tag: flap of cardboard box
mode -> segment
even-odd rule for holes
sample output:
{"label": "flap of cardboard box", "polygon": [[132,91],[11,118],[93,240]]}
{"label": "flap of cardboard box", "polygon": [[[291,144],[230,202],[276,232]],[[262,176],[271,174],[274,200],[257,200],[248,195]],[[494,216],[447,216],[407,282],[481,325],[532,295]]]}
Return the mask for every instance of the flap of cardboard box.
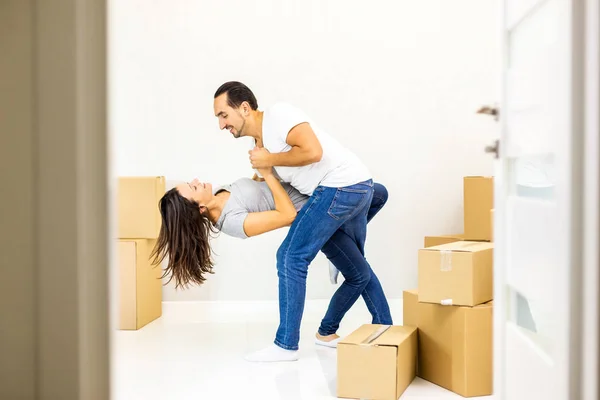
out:
{"label": "flap of cardboard box", "polygon": [[365,324],[348,336],[339,342],[341,344],[346,344],[366,346],[398,346],[410,336],[417,328],[412,327],[398,326],[394,325],[392,326],[372,324]]}
{"label": "flap of cardboard box", "polygon": [[487,302],[476,306],[473,308],[482,308],[493,307],[493,300],[491,300]]}
{"label": "flap of cardboard box", "polygon": [[427,237],[431,237],[448,238],[455,239],[462,239],[464,238],[464,234],[447,234],[445,235],[431,235]]}
{"label": "flap of cardboard box", "polygon": [[459,241],[436,246],[423,249],[421,251],[443,251],[466,252],[475,252],[492,249],[494,248],[494,243],[487,242],[467,241]]}
{"label": "flap of cardboard box", "polygon": [[[418,293],[418,289],[413,289],[409,290],[403,290],[403,300],[404,304],[409,305],[409,307],[404,307],[404,323],[408,325],[417,325],[417,318],[416,314],[412,314],[411,311],[416,311],[415,306],[416,308]],[[489,300],[491,301],[472,307],[468,306],[452,306],[458,308],[484,308],[493,307],[493,300]]]}
{"label": "flap of cardboard box", "polygon": [[455,234],[451,235],[424,236],[424,248],[432,247],[444,244],[458,241],[465,240],[464,235],[462,234]]}

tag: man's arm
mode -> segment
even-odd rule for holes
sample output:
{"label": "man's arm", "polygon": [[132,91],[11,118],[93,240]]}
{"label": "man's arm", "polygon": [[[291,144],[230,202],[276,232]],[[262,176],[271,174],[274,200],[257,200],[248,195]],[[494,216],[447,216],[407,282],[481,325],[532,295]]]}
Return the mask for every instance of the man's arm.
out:
{"label": "man's arm", "polygon": [[322,159],[322,147],[316,135],[308,123],[301,123],[292,128],[287,136],[286,143],[292,147],[290,151],[278,153],[270,153],[264,148],[255,147],[254,149],[249,151],[252,167],[256,169],[273,167],[278,166],[303,166],[318,162]]}
{"label": "man's arm", "polygon": [[269,163],[272,166],[304,166],[321,161],[323,151],[320,143],[309,123],[305,122],[295,126],[288,134],[286,141],[288,145],[292,146],[292,149],[286,152],[278,153],[269,154]]}

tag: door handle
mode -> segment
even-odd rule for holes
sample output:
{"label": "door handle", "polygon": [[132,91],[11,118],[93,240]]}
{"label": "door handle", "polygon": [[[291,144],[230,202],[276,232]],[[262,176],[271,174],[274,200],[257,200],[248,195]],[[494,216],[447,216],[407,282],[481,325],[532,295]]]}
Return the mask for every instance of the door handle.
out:
{"label": "door handle", "polygon": [[498,159],[499,157],[499,140],[495,140],[494,144],[486,146],[484,149],[485,152],[494,154],[494,158]]}
{"label": "door handle", "polygon": [[[493,117],[495,121],[499,121],[499,109],[495,106],[490,106],[484,105],[475,113],[489,115]],[[499,159],[499,140],[497,140],[491,145],[489,145],[484,148],[484,152],[494,154],[494,158]]]}
{"label": "door handle", "polygon": [[497,107],[493,106],[483,106],[475,113],[482,114],[493,116],[495,121],[498,121],[499,117],[499,110]]}

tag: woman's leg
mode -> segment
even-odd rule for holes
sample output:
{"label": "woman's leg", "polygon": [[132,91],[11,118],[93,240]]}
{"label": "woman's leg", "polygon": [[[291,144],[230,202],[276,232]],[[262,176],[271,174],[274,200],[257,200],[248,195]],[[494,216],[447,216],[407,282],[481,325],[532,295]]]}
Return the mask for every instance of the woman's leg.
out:
{"label": "woman's leg", "polygon": [[385,186],[379,183],[374,183],[374,189],[373,196],[370,207],[368,211],[367,218],[367,223],[371,221],[371,220],[381,209],[386,203],[388,199],[388,192]]}

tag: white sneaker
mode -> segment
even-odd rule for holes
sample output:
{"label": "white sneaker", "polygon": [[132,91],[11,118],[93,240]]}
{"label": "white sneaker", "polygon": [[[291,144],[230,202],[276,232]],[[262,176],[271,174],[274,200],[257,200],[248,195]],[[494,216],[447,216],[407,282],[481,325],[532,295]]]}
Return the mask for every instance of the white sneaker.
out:
{"label": "white sneaker", "polygon": [[298,351],[288,350],[281,348],[273,343],[269,347],[259,350],[244,357],[246,361],[253,362],[274,362],[295,361],[299,360]]}
{"label": "white sneaker", "polygon": [[315,338],[315,344],[331,348],[337,348],[337,345],[341,338],[339,338],[329,341],[324,341],[317,338]]}

